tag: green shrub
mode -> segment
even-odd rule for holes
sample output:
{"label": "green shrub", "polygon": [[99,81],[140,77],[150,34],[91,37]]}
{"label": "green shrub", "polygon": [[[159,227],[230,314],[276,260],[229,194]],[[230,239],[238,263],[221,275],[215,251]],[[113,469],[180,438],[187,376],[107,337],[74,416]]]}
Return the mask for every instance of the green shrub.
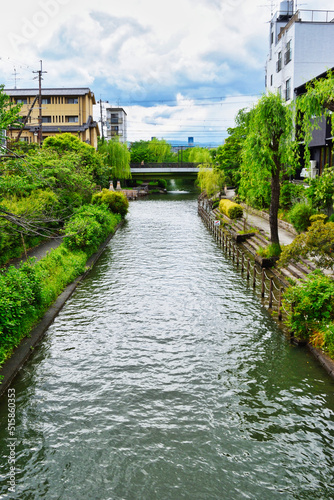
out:
{"label": "green shrub", "polygon": [[221,199],[219,203],[219,209],[221,213],[222,213],[231,219],[241,218],[243,215],[243,208],[238,204],[228,199]]}
{"label": "green shrub", "polygon": [[306,195],[306,191],[305,186],[292,183],[293,182],[285,181],[281,186],[280,193],[280,197],[279,204],[280,202],[280,207],[286,209],[290,208],[293,204],[305,201]]}
{"label": "green shrub", "polygon": [[263,248],[259,248],[257,252],[261,257],[266,258],[279,257],[281,253],[281,248],[279,244],[275,243],[273,244],[269,244],[267,247]]}
{"label": "green shrub", "polygon": [[123,218],[127,214],[129,206],[129,202],[126,196],[122,193],[114,192],[104,188],[101,192],[95,193],[92,197],[92,204],[96,204],[100,205],[103,204],[107,205],[111,212],[120,214]]}
{"label": "green shrub", "polygon": [[327,223],[328,222],[334,222],[334,214],[332,214],[328,219]]}
{"label": "green shrub", "polygon": [[18,345],[26,322],[33,322],[36,317],[37,311],[42,301],[42,274],[28,263],[24,263],[18,270],[14,266],[10,266],[7,271],[1,271],[0,277],[0,364],[5,360],[7,349],[12,349]]}
{"label": "green shrub", "polygon": [[310,218],[313,213],[311,206],[305,203],[298,203],[292,207],[292,208],[289,212],[289,219],[292,224],[298,233],[305,231],[310,225]]}
{"label": "green shrub", "polygon": [[94,252],[107,236],[111,232],[113,231],[120,220],[120,215],[111,213],[108,209],[105,204],[100,205],[87,205],[80,207],[65,225],[64,228],[65,235],[64,240],[64,245],[68,248],[74,250],[83,249],[90,254]]}
{"label": "green shrub", "polygon": [[166,179],[158,179],[157,182],[158,186],[162,188],[163,189],[167,189],[167,183]]}
{"label": "green shrub", "polygon": [[293,333],[297,336],[302,338],[309,339],[312,334],[317,331],[325,325],[327,325],[334,320],[334,281],[330,278],[317,270],[310,274],[305,282],[289,287],[284,294],[284,300],[286,308],[290,311],[288,318],[288,325]]}

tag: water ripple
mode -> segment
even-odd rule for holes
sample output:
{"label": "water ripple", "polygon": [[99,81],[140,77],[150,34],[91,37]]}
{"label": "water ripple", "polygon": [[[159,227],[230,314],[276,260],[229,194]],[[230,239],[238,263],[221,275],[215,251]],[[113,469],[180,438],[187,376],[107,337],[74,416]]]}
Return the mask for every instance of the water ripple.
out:
{"label": "water ripple", "polygon": [[[18,488],[21,499],[192,499],[334,499],[333,473],[334,415],[333,384],[308,354],[291,346],[232,264],[223,254],[196,214],[196,202],[189,194],[179,201],[174,193],[172,202],[167,198],[132,203],[127,224],[117,233],[97,266],[80,286],[49,330],[46,339],[33,358],[24,368],[15,385],[18,400],[17,431],[20,443],[17,448]],[[5,459],[0,467],[2,478],[6,477]],[[6,421],[6,411],[0,410],[1,423]],[[0,491],[8,499],[5,485]]]}

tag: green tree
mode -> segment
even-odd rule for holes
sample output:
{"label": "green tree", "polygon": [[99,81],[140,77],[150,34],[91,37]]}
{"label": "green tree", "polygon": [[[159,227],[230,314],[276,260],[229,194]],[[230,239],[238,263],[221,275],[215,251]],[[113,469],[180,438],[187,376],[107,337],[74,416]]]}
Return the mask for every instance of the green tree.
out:
{"label": "green tree", "polygon": [[218,147],[214,156],[214,161],[218,163],[218,167],[224,172],[226,178],[226,182],[235,186],[238,187],[240,183],[240,170],[242,162],[242,148],[247,135],[247,130],[250,114],[243,109],[240,109],[235,119],[236,127],[227,129],[229,135],[226,139],[223,145]]}
{"label": "green tree", "polygon": [[167,162],[171,161],[172,157],[173,157],[171,144],[168,143],[163,139],[160,140],[156,138],[154,138],[148,143],[148,147],[150,162],[157,163]]}
{"label": "green tree", "polygon": [[142,163],[140,162],[149,163],[153,163],[172,162],[177,161],[177,156],[172,151],[172,146],[168,142],[163,139],[160,140],[154,137],[151,141],[136,141],[132,143],[130,148],[131,158],[131,163]]}
{"label": "green tree", "polygon": [[270,195],[269,218],[271,243],[279,245],[278,224],[278,215],[280,191],[280,182],[283,175],[287,173],[289,163],[295,160],[295,148],[292,140],[293,126],[293,116],[291,108],[285,105],[278,94],[269,94],[263,96],[251,111],[248,132],[243,147],[242,156],[241,179],[239,193],[242,199],[248,200],[250,190],[259,197],[268,198]]}
{"label": "green tree", "polygon": [[202,164],[204,166],[208,167],[212,166],[213,162],[212,156],[211,155],[208,149],[196,146],[196,147],[191,148],[189,152],[188,159],[189,162],[198,163]]}
{"label": "green tree", "polygon": [[9,126],[21,126],[19,114],[22,105],[16,105],[12,103],[9,96],[5,92],[3,83],[0,87],[0,140],[5,136],[5,132]]}
{"label": "green tree", "polygon": [[[306,93],[298,97],[296,101],[296,121],[299,128],[299,138],[304,141],[306,146],[308,146],[312,138],[312,133],[315,128],[320,128],[320,122],[323,117],[330,119],[332,126],[332,135],[334,132],[334,76],[333,71],[328,71],[326,78],[318,79],[314,80],[307,84],[306,89],[307,89]],[[308,163],[310,159],[310,153],[309,148],[305,146],[305,151],[304,155],[306,163]]]}
{"label": "green tree", "polygon": [[297,236],[291,244],[284,247],[280,258],[279,265],[285,266],[291,259],[299,259],[297,257],[312,258],[316,261],[318,266],[323,268],[334,269],[334,223],[330,222],[324,223],[324,215],[319,214],[310,217],[311,224],[307,231]]}
{"label": "green tree", "polygon": [[105,165],[109,168],[110,176],[111,177],[118,180],[129,179],[131,178],[130,160],[130,152],[129,152],[126,144],[120,142],[118,136],[114,139],[109,141],[99,142],[98,150],[104,159]]}
{"label": "green tree", "polygon": [[221,191],[223,187],[225,179],[224,172],[220,170],[214,168],[210,168],[204,164],[200,165],[197,181],[200,187],[201,191],[206,191],[206,194],[210,197],[219,191]]}

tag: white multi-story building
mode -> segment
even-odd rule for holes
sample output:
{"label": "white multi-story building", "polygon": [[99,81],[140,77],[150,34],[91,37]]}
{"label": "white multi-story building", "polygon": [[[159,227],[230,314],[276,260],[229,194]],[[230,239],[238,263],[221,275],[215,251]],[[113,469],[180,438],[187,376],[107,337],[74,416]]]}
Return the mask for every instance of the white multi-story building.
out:
{"label": "white multi-story building", "polygon": [[127,143],[127,115],[123,108],[118,108],[108,107],[106,110],[107,139],[110,140],[115,136],[119,137],[120,142]]}
{"label": "white multi-story building", "polygon": [[100,100],[97,105],[94,106],[94,116],[95,120],[99,123],[101,134],[104,139],[109,140],[118,135],[120,142],[125,143],[127,142],[127,115],[124,109],[119,107],[112,107],[108,101],[104,101]]}
{"label": "white multi-story building", "polygon": [[275,13],[270,23],[269,53],[266,65],[266,90],[274,93],[278,91],[284,100],[289,101],[294,98],[294,89],[300,86],[334,66],[334,11],[308,10],[294,10],[294,1],[282,1],[278,12]]}

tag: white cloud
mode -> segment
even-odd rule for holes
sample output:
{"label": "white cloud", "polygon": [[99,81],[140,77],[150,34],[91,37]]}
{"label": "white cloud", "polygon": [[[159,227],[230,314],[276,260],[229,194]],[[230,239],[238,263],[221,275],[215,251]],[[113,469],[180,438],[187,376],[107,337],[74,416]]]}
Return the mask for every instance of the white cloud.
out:
{"label": "white cloud", "polygon": [[[0,76],[7,87],[13,87],[14,66],[19,74],[18,87],[38,86],[31,71],[39,69],[40,58],[46,71],[43,84],[48,87],[89,86],[97,96],[126,108],[129,119],[129,129],[136,138],[149,138],[153,135],[169,137],[178,133],[204,136],[204,131],[211,129],[206,137],[218,137],[226,135],[226,127],[233,125],[234,116],[244,101],[254,102],[255,97],[234,98],[236,96],[261,93],[264,89],[264,66],[267,53],[270,1],[246,0],[161,0],[157,3],[150,0],[124,0],[120,2],[81,0],[16,0],[14,4],[6,3],[6,14],[0,21],[2,36],[2,55],[0,61]],[[332,0],[317,2],[313,0],[300,8],[332,9]]]}

